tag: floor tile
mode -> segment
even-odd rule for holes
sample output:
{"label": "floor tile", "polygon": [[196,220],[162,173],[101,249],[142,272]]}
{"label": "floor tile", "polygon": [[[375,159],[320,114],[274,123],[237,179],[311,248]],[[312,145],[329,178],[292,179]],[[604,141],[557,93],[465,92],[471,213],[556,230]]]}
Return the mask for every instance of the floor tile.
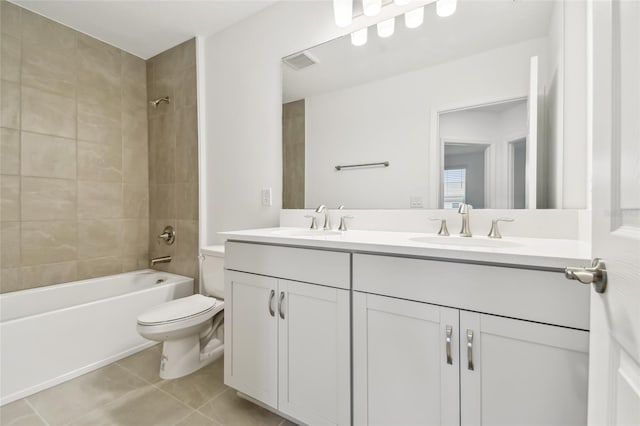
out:
{"label": "floor tile", "polygon": [[36,411],[52,426],[65,424],[74,420],[97,408],[102,406],[128,393],[145,385],[145,382],[116,364],[112,364],[52,388],[42,391],[27,398]]}
{"label": "floor tile", "polygon": [[184,419],[176,424],[175,426],[219,426],[221,424],[207,417],[196,411],[195,411]]}
{"label": "floor tile", "polygon": [[150,383],[155,383],[161,381],[159,375],[160,363],[162,351],[162,345],[158,344],[121,360],[116,363],[123,367]]}
{"label": "floor tile", "polygon": [[230,389],[221,395],[208,402],[202,407],[198,411],[226,426],[238,426],[271,425],[276,426],[280,424],[284,419],[248,401],[238,397],[235,390]]}
{"label": "floor tile", "polygon": [[148,385],[143,388],[135,391],[111,403],[97,409],[70,424],[70,426],[109,426],[113,425],[124,426],[171,426],[181,421],[192,411],[186,406],[152,385]]}
{"label": "floor tile", "polygon": [[192,408],[196,409],[212,398],[228,389],[223,383],[223,379],[219,377],[219,366],[216,365],[223,362],[218,361],[182,378],[162,381],[158,386]]}
{"label": "floor tile", "polygon": [[45,426],[46,424],[42,420],[24,400],[20,400],[0,407],[0,425],[5,426]]}

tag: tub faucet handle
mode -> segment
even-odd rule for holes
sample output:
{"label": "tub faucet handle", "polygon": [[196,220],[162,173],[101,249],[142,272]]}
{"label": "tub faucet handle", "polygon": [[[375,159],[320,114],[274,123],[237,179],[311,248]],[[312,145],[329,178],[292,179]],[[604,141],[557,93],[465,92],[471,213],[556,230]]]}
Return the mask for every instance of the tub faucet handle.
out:
{"label": "tub faucet handle", "polygon": [[170,245],[174,244],[176,234],[174,229],[171,225],[164,227],[163,231],[158,237],[159,240],[164,240],[165,244]]}
{"label": "tub faucet handle", "polygon": [[450,234],[447,227],[446,219],[442,218],[435,218],[433,217],[428,219],[431,221],[440,221],[440,228],[438,232],[438,235],[443,236],[449,236]]}

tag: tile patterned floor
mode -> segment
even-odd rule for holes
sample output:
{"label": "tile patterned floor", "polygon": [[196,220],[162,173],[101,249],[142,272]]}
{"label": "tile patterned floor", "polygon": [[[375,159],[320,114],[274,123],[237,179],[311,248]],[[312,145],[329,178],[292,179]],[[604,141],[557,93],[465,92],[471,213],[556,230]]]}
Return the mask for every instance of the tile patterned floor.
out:
{"label": "tile patterned floor", "polygon": [[250,426],[258,425],[290,426],[294,424],[237,396],[235,391],[223,384],[223,363],[222,359],[188,376],[173,380],[161,380],[158,375],[161,346],[156,346],[62,384],[6,405],[0,408],[0,426],[85,426],[92,425],[153,426]]}

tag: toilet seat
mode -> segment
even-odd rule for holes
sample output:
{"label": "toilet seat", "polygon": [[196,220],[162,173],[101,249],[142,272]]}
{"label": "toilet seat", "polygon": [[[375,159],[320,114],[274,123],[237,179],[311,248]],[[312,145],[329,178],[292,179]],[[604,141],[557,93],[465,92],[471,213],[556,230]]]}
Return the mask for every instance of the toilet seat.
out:
{"label": "toilet seat", "polygon": [[199,294],[194,295],[170,301],[157,306],[143,313],[138,317],[137,322],[139,326],[159,326],[180,323],[197,323],[205,321],[211,318],[218,312],[224,308],[224,302],[216,299]]}

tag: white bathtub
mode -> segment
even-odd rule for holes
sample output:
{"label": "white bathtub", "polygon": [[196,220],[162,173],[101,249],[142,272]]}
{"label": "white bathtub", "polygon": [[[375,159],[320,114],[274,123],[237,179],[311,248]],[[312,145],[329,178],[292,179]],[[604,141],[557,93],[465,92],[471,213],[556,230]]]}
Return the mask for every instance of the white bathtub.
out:
{"label": "white bathtub", "polygon": [[3,294],[0,295],[0,406],[86,373],[148,347],[155,343],[142,338],[136,331],[136,321],[139,314],[150,307],[166,301],[193,294],[193,279],[168,273],[149,270],[145,270]]}

